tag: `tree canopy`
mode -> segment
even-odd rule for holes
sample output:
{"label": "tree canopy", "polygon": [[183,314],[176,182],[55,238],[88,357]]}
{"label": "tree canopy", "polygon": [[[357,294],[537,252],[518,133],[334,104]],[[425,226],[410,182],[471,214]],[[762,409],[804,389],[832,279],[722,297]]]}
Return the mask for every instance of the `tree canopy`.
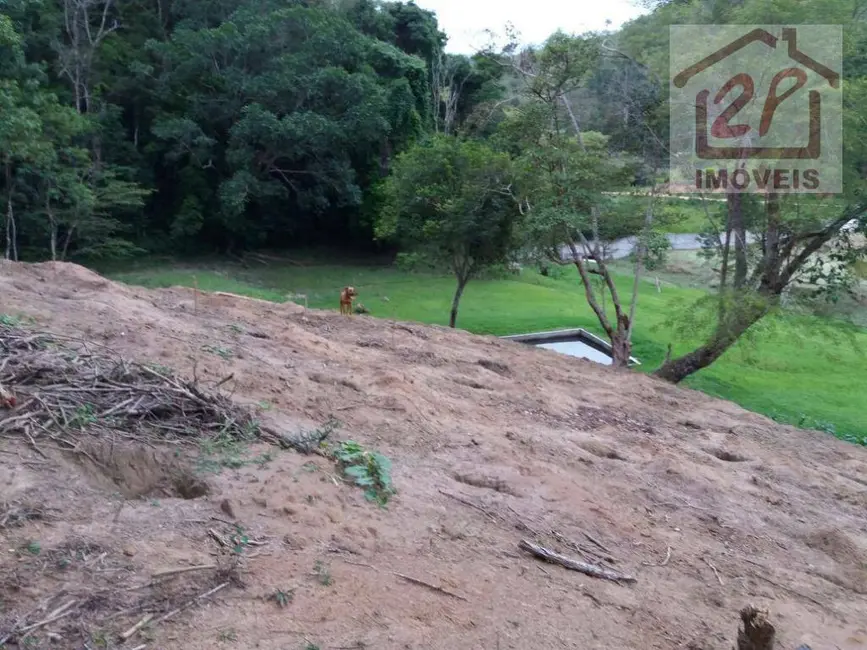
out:
{"label": "tree canopy", "polygon": [[504,262],[515,245],[516,228],[521,215],[512,190],[514,179],[511,159],[506,154],[497,152],[482,142],[456,139],[445,135],[435,135],[399,156],[383,190],[387,200],[376,228],[378,237],[395,239],[407,250],[451,271],[457,280],[457,285],[450,316],[450,326],[455,327],[461,297],[468,282],[488,266]]}
{"label": "tree canopy", "polygon": [[445,40],[433,14],[412,4],[363,1],[332,3],[285,0],[208,0],[143,3],[132,0],[8,0],[0,17],[0,85],[4,110],[4,176],[0,184],[12,243],[30,259],[52,255],[56,241],[70,255],[121,254],[137,249],[211,252],[331,241],[373,243],[373,208],[365,203],[369,189],[387,173],[391,158],[432,127],[429,64],[440,56]]}

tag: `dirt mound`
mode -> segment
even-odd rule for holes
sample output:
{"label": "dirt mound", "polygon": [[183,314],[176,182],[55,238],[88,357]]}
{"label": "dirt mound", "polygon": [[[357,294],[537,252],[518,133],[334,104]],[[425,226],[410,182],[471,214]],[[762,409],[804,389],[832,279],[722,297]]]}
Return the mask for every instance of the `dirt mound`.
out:
{"label": "dirt mound", "polygon": [[[153,291],[119,285],[72,264],[0,264],[1,312],[35,318],[33,326],[93,341],[142,364],[167,367],[258,412],[262,422],[288,435],[320,426],[331,414],[343,422],[338,434],[389,456],[398,493],[385,511],[366,501],[363,492],[343,482],[332,462],[258,443],[245,450],[220,446],[222,472],[200,460],[215,450],[188,442],[98,440],[83,457],[20,435],[0,439],[0,538],[10,553],[0,561],[0,639],[11,625],[62,618],[33,630],[32,635],[57,647],[190,648],[234,647],[507,648],[731,648],[737,630],[737,613],[747,601],[770,610],[782,649],[808,643],[814,650],[867,647],[864,555],[867,551],[867,452],[818,433],[786,428],[721,400],[548,351],[448,329],[330,313],[178,288]],[[517,546],[523,540],[636,579],[634,585],[593,578],[536,560]],[[178,476],[194,477],[201,494],[177,488]],[[121,645],[117,636],[144,620]]]}

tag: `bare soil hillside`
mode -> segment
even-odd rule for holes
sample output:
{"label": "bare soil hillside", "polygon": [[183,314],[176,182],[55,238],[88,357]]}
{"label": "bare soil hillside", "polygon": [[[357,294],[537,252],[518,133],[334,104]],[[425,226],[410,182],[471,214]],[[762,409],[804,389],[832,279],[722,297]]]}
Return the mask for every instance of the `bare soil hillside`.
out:
{"label": "bare soil hillside", "polygon": [[[390,457],[397,494],[383,510],[366,500],[361,490],[341,480],[331,460],[255,441],[248,454],[259,461],[209,472],[196,458],[216,444],[118,436],[54,441],[36,431],[0,436],[0,639],[14,631],[6,647],[114,648],[413,649],[730,649],[734,643],[738,610],[749,602],[768,609],[778,629],[778,647],[793,650],[803,642],[814,650],[867,649],[867,452],[822,434],[781,426],[729,403],[632,373],[620,373],[557,353],[443,328],[356,317],[179,288],[154,291],[118,285],[74,264],[0,264],[0,313],[33,317],[29,327],[86,340],[91,348],[171,369],[258,411],[265,425],[289,435],[318,427],[332,415],[343,422],[334,439],[353,439]],[[541,562],[519,548],[521,539],[635,577],[635,583],[612,582]],[[185,472],[204,487],[184,490],[175,478]],[[6,386],[18,393],[18,407],[33,389]],[[16,409],[0,411],[0,430]]]}

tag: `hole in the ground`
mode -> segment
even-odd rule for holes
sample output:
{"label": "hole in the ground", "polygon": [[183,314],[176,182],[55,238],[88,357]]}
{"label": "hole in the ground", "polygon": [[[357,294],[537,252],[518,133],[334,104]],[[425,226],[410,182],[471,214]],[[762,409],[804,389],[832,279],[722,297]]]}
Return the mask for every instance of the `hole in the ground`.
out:
{"label": "hole in the ground", "polygon": [[155,497],[193,499],[207,495],[210,490],[208,483],[196,474],[189,462],[169,450],[161,450],[138,444],[113,445],[107,444],[90,444],[83,450],[88,453],[79,457],[89,476],[93,481],[106,488],[119,491],[125,498],[132,499],[147,497]]}
{"label": "hole in the ground", "polygon": [[595,440],[590,440],[586,441],[578,442],[578,446],[588,452],[598,457],[612,460],[627,461],[628,459],[615,449],[607,445]]}
{"label": "hole in the ground", "polygon": [[737,463],[749,461],[749,458],[731,451],[720,448],[706,450],[706,451],[717,458],[723,461]]}

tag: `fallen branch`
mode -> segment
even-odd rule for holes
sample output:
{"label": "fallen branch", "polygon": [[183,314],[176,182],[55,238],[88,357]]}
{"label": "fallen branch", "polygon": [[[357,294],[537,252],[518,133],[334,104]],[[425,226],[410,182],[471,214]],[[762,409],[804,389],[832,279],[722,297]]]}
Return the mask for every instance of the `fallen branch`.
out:
{"label": "fallen branch", "polygon": [[154,614],[148,614],[130,628],[122,633],[120,636],[121,641],[126,641],[142,628],[154,618]]}
{"label": "fallen branch", "polygon": [[590,576],[620,583],[633,583],[637,582],[636,578],[567,557],[533,543],[522,539],[518,545],[520,549],[530,553],[536,557],[571,570],[580,572]]}
{"label": "fallen branch", "polygon": [[0,641],[0,647],[5,647],[5,643],[10,639],[14,637],[24,638],[34,631],[74,613],[74,610],[70,609],[78,602],[73,600],[51,612],[46,618],[38,622],[23,627],[19,625],[14,628],[5,636]]}
{"label": "fallen branch", "polygon": [[234,373],[229,374],[229,375],[222,379],[214,385],[214,388],[218,388],[222,386],[224,384],[234,379]]}
{"label": "fallen branch", "polygon": [[216,569],[218,565],[212,564],[203,565],[163,569],[152,574],[152,579],[156,579],[168,576],[180,574],[188,572],[204,570]]}
{"label": "fallen branch", "polygon": [[720,586],[724,586],[723,580],[721,578],[715,566],[705,557],[703,560],[712,570],[716,577],[720,585]]}
{"label": "fallen branch", "polygon": [[561,543],[584,556],[586,560],[595,562],[612,570],[616,570],[610,565],[617,561],[608,554],[604,555],[594,549],[582,545],[566,537],[555,530],[551,530],[551,535]]}
{"label": "fallen branch", "polygon": [[425,587],[429,589],[463,601],[468,602],[468,599],[460,595],[413,577],[396,572],[392,572],[392,574],[414,584]]}
{"label": "fallen branch", "polygon": [[666,556],[664,560],[659,566],[662,567],[666,566],[669,562],[671,558],[671,550],[672,550],[670,546],[668,546]]}
{"label": "fallen branch", "polygon": [[465,505],[481,512],[494,521],[496,521],[501,518],[481,506],[459,496],[450,493],[440,489],[439,492],[444,495],[457,501]]}
{"label": "fallen branch", "polygon": [[213,529],[208,529],[208,533],[221,547],[226,548],[230,546],[228,542],[217,532]]}
{"label": "fallen branch", "polygon": [[516,526],[517,528],[525,530],[533,535],[537,538],[540,538],[540,533],[525,522],[522,516],[513,508],[510,505],[506,504],[506,506],[517,518],[518,522]]}
{"label": "fallen branch", "polygon": [[216,587],[192,599],[181,606],[173,610],[161,617],[155,620],[153,623],[155,625],[159,624],[169,619],[193,605],[197,602],[211,596],[224,588],[230,584],[229,582],[224,582]]}
{"label": "fallen branch", "polygon": [[671,546],[668,546],[664,560],[660,563],[652,563],[646,562],[642,564],[645,566],[658,567],[662,567],[666,566],[669,562],[671,558],[671,553],[672,551]]}
{"label": "fallen branch", "polygon": [[603,544],[587,532],[582,531],[585,538],[592,543],[602,550],[610,555],[613,553]]}
{"label": "fallen branch", "polygon": [[[41,440],[52,440],[60,446],[87,455],[78,443],[85,434],[107,440],[114,436],[144,438],[148,436],[163,438],[211,436],[218,432],[241,440],[256,434],[266,439],[278,437],[276,433],[258,425],[252,412],[237,405],[228,397],[217,392],[207,393],[191,382],[176,376],[169,370],[124,360],[98,346],[98,352],[92,349],[89,341],[47,332],[33,332],[21,327],[0,324],[0,384],[13,387],[20,397],[20,406],[12,410],[0,412],[0,435],[18,434],[41,456],[48,458]],[[231,375],[216,384],[217,388],[231,379]]]}

